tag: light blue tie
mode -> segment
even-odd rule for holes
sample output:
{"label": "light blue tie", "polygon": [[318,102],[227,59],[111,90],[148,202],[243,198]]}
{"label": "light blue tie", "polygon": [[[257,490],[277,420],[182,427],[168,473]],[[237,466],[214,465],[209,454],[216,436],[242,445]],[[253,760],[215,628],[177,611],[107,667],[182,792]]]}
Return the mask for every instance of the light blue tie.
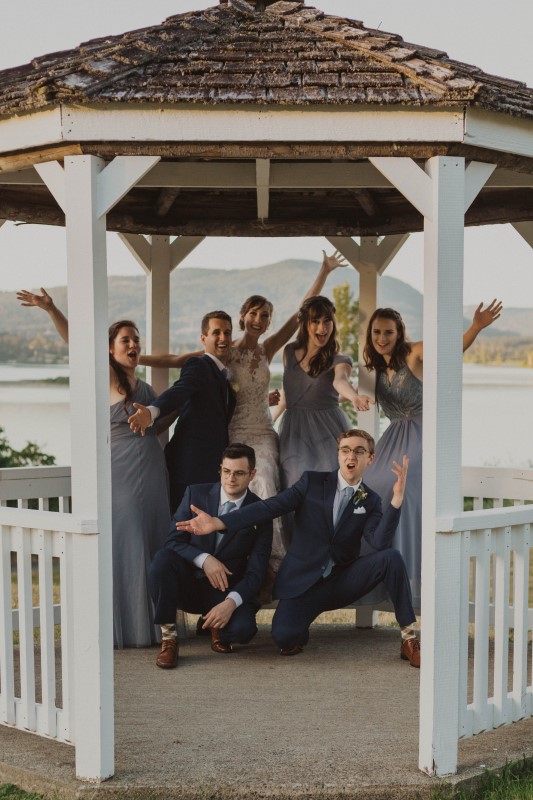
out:
{"label": "light blue tie", "polygon": [[[348,486],[343,489],[343,495],[341,499],[335,515],[334,528],[336,528],[342,517],[344,511],[354,493],[354,487]],[[323,573],[322,577],[327,578],[330,574],[335,564],[332,558],[330,558]]]}
{"label": "light blue tie", "polygon": [[338,527],[337,526],[341,519],[344,511],[354,493],[354,488],[351,486],[346,486],[343,491],[343,495],[340,501],[336,514],[334,522],[334,527]]}
{"label": "light blue tie", "polygon": [[[228,513],[234,510],[237,506],[236,502],[230,501],[226,501],[223,505],[220,514],[221,515]],[[216,533],[216,537],[215,551],[216,553],[224,538],[224,534],[218,531]]]}

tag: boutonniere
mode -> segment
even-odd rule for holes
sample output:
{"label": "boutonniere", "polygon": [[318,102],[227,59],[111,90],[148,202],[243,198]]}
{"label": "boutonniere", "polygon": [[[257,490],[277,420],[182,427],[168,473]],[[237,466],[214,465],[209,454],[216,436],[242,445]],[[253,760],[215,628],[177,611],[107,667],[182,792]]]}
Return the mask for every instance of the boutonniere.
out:
{"label": "boutonniere", "polygon": [[357,490],[353,493],[352,500],[354,506],[363,501],[367,498],[368,494],[365,490],[363,484],[360,484]]}
{"label": "boutonniere", "polygon": [[235,382],[230,382],[230,386],[233,392],[236,394],[239,392],[239,384]]}

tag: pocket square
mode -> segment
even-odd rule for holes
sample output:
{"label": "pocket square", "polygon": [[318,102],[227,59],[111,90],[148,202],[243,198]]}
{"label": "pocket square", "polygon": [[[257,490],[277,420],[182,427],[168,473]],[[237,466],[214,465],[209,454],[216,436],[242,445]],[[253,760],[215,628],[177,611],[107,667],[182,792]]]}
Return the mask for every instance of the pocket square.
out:
{"label": "pocket square", "polygon": [[364,514],[366,513],[366,509],[365,508],[361,506],[362,507],[355,507],[353,511],[353,514]]}

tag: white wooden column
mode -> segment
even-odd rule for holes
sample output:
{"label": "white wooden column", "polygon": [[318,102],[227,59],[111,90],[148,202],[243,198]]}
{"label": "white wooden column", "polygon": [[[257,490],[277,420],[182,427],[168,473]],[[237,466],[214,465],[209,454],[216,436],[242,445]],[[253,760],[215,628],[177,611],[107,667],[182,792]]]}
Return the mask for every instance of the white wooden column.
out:
{"label": "white wooden column", "polygon": [[114,771],[114,722],[111,487],[110,453],[108,327],[106,257],[106,214],[159,158],[117,158],[106,167],[103,160],[90,156],[66,157],[64,171],[57,161],[36,167],[66,215],[71,415],[72,510],[77,516],[98,521],[95,527],[99,535],[73,535],[71,571],[68,581],[72,589],[72,606],[73,628],[68,648],[74,740],[76,748],[76,776],[81,779],[100,780],[112,776]]}
{"label": "white wooden column", "polygon": [[[170,325],[170,274],[206,237],[178,237],[171,242],[170,237],[157,235],[146,238],[137,234],[118,234],[120,238],[136,259],[146,273],[146,341],[144,349],[146,353],[169,353],[170,343],[169,331]],[[147,367],[146,378],[158,395],[169,387],[168,369]]]}
{"label": "white wooden column", "polygon": [[459,719],[460,670],[467,667],[460,662],[461,541],[459,536],[439,533],[439,517],[462,511],[461,472],[462,350],[463,317],[464,214],[494,169],[494,165],[472,162],[465,173],[464,158],[436,157],[427,162],[425,171],[409,158],[371,158],[371,162],[397,187],[424,216],[424,393],[422,525],[422,621],[423,625],[420,705],[419,768],[430,775],[445,775],[456,771]]}
{"label": "white wooden column", "polygon": [[[349,237],[327,237],[328,241],[340,252],[359,273],[359,358],[358,373],[359,393],[375,397],[375,372],[370,372],[365,368],[363,358],[367,324],[378,303],[378,280],[408,238],[407,235],[390,235],[382,238],[374,237],[361,237],[359,244]],[[370,411],[358,414],[358,426],[372,435],[376,441],[379,437],[379,413],[375,406],[371,406]]]}

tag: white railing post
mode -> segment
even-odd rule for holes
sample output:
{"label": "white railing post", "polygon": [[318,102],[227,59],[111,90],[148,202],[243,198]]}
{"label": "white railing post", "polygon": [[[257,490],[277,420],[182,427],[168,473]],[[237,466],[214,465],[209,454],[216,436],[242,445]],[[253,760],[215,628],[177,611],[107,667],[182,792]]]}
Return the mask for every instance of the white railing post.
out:
{"label": "white railing post", "polygon": [[114,734],[112,596],[111,499],[107,288],[105,216],[98,214],[98,177],[106,163],[92,156],[77,156],[65,159],[68,284],[71,428],[72,503],[74,513],[98,519],[99,536],[73,535],[71,555],[72,577],[68,580],[72,590],[72,620],[75,629],[69,631],[68,661],[71,666],[70,679],[72,718],[70,727],[76,743],[76,775],[81,778],[98,779],[110,777],[114,771]]}

